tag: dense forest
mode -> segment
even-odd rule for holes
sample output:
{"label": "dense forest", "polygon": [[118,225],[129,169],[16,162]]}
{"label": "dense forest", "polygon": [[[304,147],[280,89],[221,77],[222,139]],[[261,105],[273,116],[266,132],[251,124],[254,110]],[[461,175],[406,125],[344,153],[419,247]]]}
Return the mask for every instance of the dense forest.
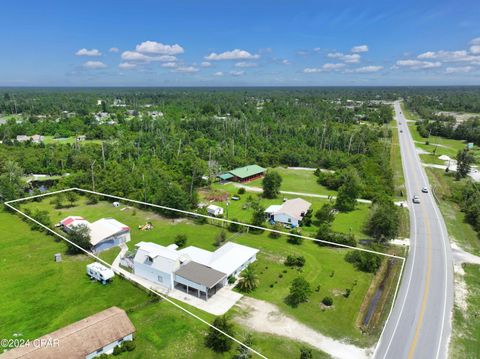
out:
{"label": "dense forest", "polygon": [[[392,120],[392,107],[382,103],[372,90],[373,101],[361,99],[368,97],[366,93],[350,89],[325,90],[321,89],[243,89],[231,90],[209,89],[165,89],[37,90],[15,90],[7,89],[0,98],[3,123],[0,127],[0,169],[4,173],[8,170],[7,159],[16,163],[24,174],[38,173],[52,175],[63,175],[58,186],[78,186],[173,206],[180,208],[188,208],[196,204],[196,189],[215,177],[220,171],[247,164],[256,163],[265,167],[281,165],[292,166],[322,167],[335,170],[353,166],[358,172],[368,190],[367,196],[375,191],[390,194],[392,190],[388,140],[392,133],[384,124]],[[17,142],[17,136],[35,134],[63,138],[85,135],[88,141],[69,143],[48,143]],[[98,120],[96,113],[105,113],[109,121]]]}

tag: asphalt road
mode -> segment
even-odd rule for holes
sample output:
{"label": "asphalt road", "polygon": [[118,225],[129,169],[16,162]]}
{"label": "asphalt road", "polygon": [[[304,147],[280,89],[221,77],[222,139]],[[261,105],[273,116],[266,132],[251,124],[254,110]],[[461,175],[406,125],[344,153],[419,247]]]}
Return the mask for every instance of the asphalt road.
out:
{"label": "asphalt road", "polygon": [[[375,359],[417,358],[421,359],[436,358],[446,358],[451,330],[451,317],[453,301],[453,267],[452,256],[447,232],[443,218],[431,192],[422,194],[421,189],[425,186],[430,189],[427,176],[422,166],[409,130],[398,101],[394,105],[399,134],[401,153],[410,211],[410,230],[411,244],[402,279],[394,306],[375,351]],[[412,204],[412,198],[415,194],[420,197],[421,204]]]}

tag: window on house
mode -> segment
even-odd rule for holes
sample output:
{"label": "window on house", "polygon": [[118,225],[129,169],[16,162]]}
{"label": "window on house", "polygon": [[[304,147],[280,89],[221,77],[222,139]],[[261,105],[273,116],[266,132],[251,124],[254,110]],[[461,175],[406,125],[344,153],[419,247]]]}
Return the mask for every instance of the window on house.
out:
{"label": "window on house", "polygon": [[146,263],[150,264],[153,263],[153,259],[151,257],[147,256]]}
{"label": "window on house", "polygon": [[158,276],[158,282],[163,283],[163,277],[162,276]]}
{"label": "window on house", "polygon": [[291,218],[288,218],[288,223],[291,223]]}

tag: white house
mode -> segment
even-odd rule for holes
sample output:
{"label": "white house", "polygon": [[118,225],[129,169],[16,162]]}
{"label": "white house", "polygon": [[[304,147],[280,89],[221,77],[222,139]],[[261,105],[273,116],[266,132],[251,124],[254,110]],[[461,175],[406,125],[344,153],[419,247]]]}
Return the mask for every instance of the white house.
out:
{"label": "white house", "polygon": [[126,341],[131,341],[135,332],[135,328],[129,319],[125,311],[117,307],[111,307],[102,311],[32,341],[36,343],[45,343],[42,345],[24,345],[7,351],[1,355],[2,359],[31,359],[46,358],[51,359],[80,358],[91,359],[99,356],[103,354],[112,354],[115,347]]}
{"label": "white house", "polygon": [[268,220],[272,222],[277,222],[290,225],[293,227],[298,227],[303,218],[311,206],[311,203],[300,198],[296,198],[289,200],[285,201],[282,205],[272,205],[268,207],[265,211]]}
{"label": "white house", "polygon": [[211,204],[208,207],[207,205],[207,210],[208,214],[209,214],[216,217],[219,216],[223,215],[224,211],[225,210],[221,207]]}
{"label": "white house", "polygon": [[136,245],[137,249],[134,259],[134,273],[150,281],[170,289],[176,288],[186,290],[188,294],[192,289],[198,297],[207,299],[227,283],[228,277],[237,275],[250,264],[256,260],[257,249],[230,242],[212,252],[197,247],[191,246],[178,250],[176,244],[165,247],[151,242],[141,242]]}
{"label": "white house", "polygon": [[98,253],[111,248],[130,241],[130,228],[126,225],[112,218],[103,218],[92,223],[79,216],[69,216],[60,222],[60,226],[67,232],[78,226],[83,225],[88,227],[90,232],[90,242],[92,246],[91,250],[95,253]]}

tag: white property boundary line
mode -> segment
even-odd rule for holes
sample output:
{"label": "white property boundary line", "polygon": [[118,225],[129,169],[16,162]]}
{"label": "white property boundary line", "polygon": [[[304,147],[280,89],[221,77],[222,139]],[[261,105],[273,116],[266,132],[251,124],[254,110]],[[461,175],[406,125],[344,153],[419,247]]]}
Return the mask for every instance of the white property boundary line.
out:
{"label": "white property boundary line", "polygon": [[[48,196],[71,191],[77,191],[120,200],[143,205],[172,211],[196,217],[201,217],[209,219],[214,219],[220,222],[231,223],[255,229],[296,237],[330,245],[345,248],[362,251],[388,257],[402,260],[402,264],[391,307],[387,319],[386,323],[392,312],[397,295],[406,259],[403,257],[362,248],[332,242],[290,233],[230,220],[218,218],[213,218],[207,215],[149,203],[94,191],[74,187],[71,188],[25,197],[5,202],[4,204],[9,208],[20,214],[48,231],[64,240],[79,249],[87,255],[104,264],[120,276],[128,280],[132,280],[103,260],[92,253],[84,249],[57,232],[11,205],[10,204]],[[221,333],[238,344],[246,348],[257,355],[263,358],[268,359],[267,357],[211,324],[170,299],[166,296],[140,283],[136,282],[136,284],[157,295],[166,301],[198,320]]]}

